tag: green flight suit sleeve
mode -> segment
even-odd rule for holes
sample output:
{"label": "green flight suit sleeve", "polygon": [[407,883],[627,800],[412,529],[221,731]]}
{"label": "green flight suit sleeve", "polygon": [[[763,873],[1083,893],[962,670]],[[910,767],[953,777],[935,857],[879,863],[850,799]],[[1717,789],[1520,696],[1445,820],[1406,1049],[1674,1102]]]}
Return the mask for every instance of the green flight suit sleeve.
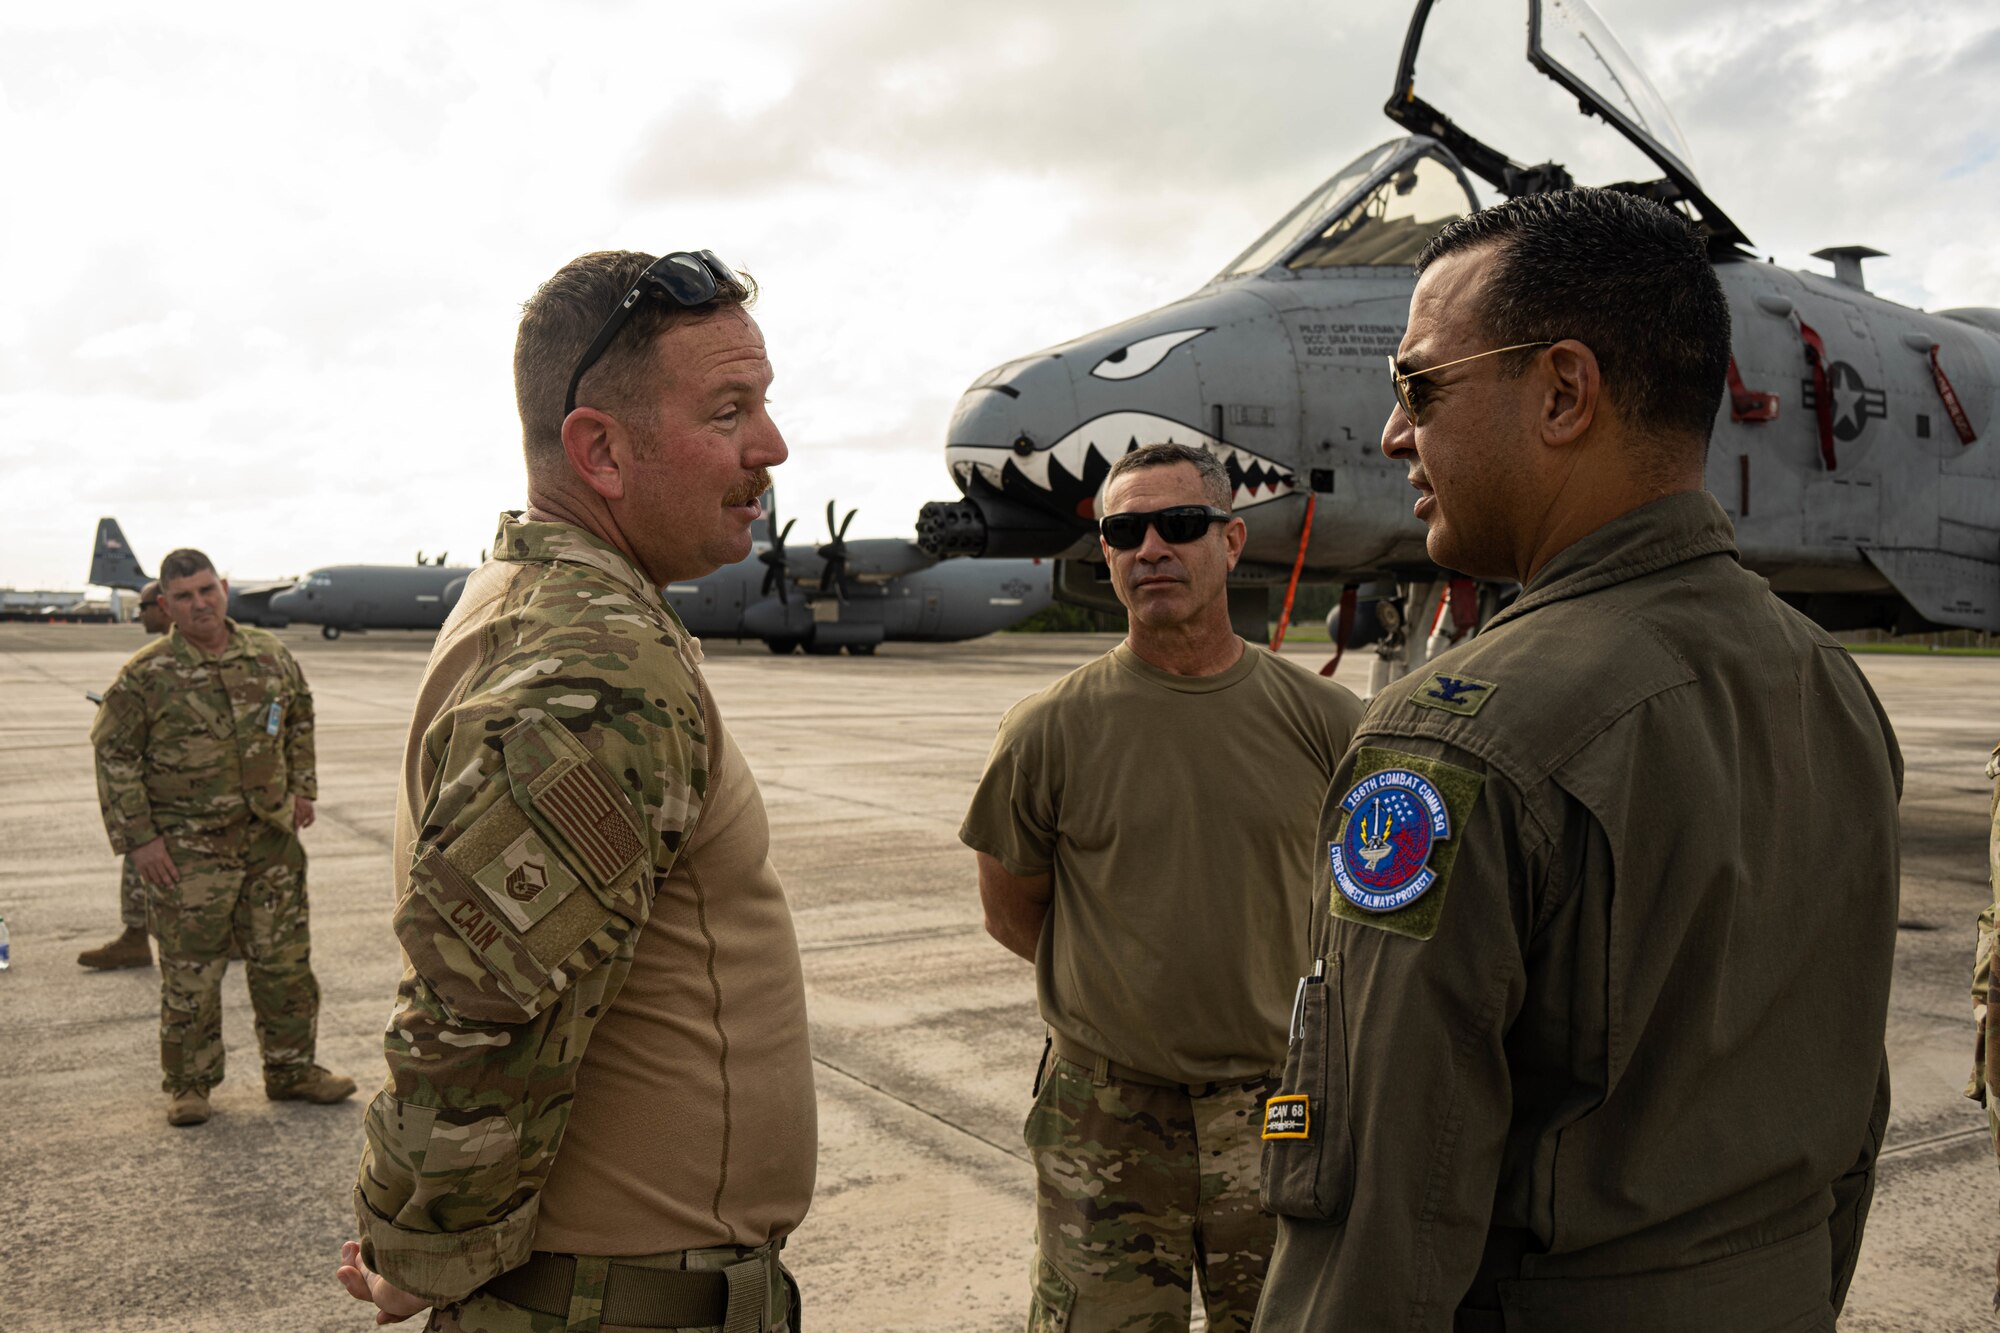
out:
{"label": "green flight suit sleeve", "polygon": [[1831,1184],[1835,1202],[1828,1221],[1833,1266],[1829,1301],[1836,1316],[1841,1313],[1856,1267],[1876,1182],[1878,1160],[1891,1109],[1891,1089],[1887,1055],[1885,1048],[1868,1127],[1868,1137],[1854,1167]]}
{"label": "green flight suit sleeve", "polygon": [[287,655],[287,670],[292,698],[284,716],[282,739],[289,795],[317,800],[314,702],[310,687],[296,660]]}
{"label": "green flight suit sleeve", "polygon": [[123,671],[107,691],[90,730],[102,817],[113,852],[123,855],[160,837],[145,784],[145,764],[148,735],[148,708],[137,684]]}
{"label": "green flight suit sleeve", "polygon": [[[407,962],[383,1044],[390,1080],[368,1109],[355,1204],[366,1262],[398,1287],[441,1305],[457,1301],[529,1256],[541,1190],[561,1146],[578,1071],[598,1018],[622,986],[659,878],[670,870],[699,813],[708,756],[698,690],[688,670],[669,688],[631,662],[644,649],[625,644],[626,656],[517,668],[503,694],[477,692],[430,729],[438,782],[425,804],[396,921]],[[571,777],[543,788],[567,764]]]}
{"label": "green flight suit sleeve", "polygon": [[[1311,1140],[1266,1145],[1266,1202],[1279,1216],[1279,1238],[1257,1318],[1259,1333],[1345,1328],[1449,1332],[1481,1258],[1507,1141],[1514,1092],[1506,1045],[1508,1031],[1524,1001],[1536,921],[1564,884],[1552,834],[1514,786],[1479,760],[1436,740],[1372,736],[1348,753],[1336,774],[1319,830],[1317,910],[1326,966],[1325,997],[1313,997],[1316,1020],[1302,1036],[1323,1060],[1325,1092]],[[1451,837],[1433,845],[1427,865],[1441,872],[1421,896],[1397,910],[1376,913],[1355,907],[1330,872],[1328,847],[1346,828],[1342,800],[1373,772],[1396,768],[1416,770],[1445,796],[1452,822]],[[1316,1181],[1290,1201],[1270,1191],[1287,1173]],[[1301,1151],[1319,1159],[1306,1173],[1292,1167]]]}

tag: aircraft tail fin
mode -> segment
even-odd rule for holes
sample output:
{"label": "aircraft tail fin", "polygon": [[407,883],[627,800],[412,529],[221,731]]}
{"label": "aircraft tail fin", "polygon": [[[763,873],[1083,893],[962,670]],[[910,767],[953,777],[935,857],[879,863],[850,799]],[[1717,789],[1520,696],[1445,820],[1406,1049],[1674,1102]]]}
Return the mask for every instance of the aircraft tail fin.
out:
{"label": "aircraft tail fin", "polygon": [[133,554],[115,518],[105,517],[98,522],[88,582],[97,586],[137,591],[150,579]]}

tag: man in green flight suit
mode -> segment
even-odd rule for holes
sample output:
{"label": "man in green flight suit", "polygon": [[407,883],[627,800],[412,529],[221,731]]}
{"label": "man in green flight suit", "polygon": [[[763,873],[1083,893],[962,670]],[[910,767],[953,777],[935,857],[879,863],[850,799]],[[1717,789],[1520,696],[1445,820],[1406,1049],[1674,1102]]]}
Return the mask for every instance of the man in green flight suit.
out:
{"label": "man in green flight suit", "polygon": [[107,691],[91,731],[103,818],[114,850],[127,855],[150,890],[149,914],[159,942],[162,979],[161,1055],[170,1124],[189,1127],[209,1119],[209,1092],[224,1076],[220,989],[232,936],[242,948],[269,1099],[332,1103],[353,1094],[355,1083],[313,1064],[320,990],[311,970],[305,855],[296,832],[314,821],[313,699],[297,663],[272,634],[227,618],[228,588],[204,553],[181,548],[163,558],[158,579],[171,631],[130,658]]}
{"label": "man in green flight suit", "polygon": [[783,1331],[796,1326],[797,1293],[777,1254],[810,1205],[818,1141],[801,963],[757,785],[700,674],[701,651],[658,591],[746,557],[771,468],[788,455],[765,401],[772,374],[746,280],[705,252],[588,254],[564,266],[524,307],[514,370],[527,464],[529,511],[502,517],[493,558],[474,573],[438,640],[420,689],[405,754],[398,810],[396,929],[406,964],[384,1044],[390,1079],[371,1105],[354,1205],[360,1238],[345,1245],[335,1277],[386,1323],[432,1307],[430,1328],[455,1333],[528,1333],[622,1327]]}
{"label": "man in green flight suit", "polygon": [[1382,450],[1407,465],[1437,565],[1522,589],[1476,636],[1378,695],[1342,762],[1321,817],[1317,964],[1302,986],[1299,1032],[1266,1125],[1265,1197],[1281,1228],[1256,1327],[1269,1333],[1332,1328],[1528,1333],[1756,1333],[1832,1329],[1855,1267],[1889,1103],[1884,1038],[1897,913],[1900,755],[1888,723],[1850,654],[1738,564],[1730,518],[1701,483],[1730,353],[1729,307],[1701,237],[1674,211],[1622,191],[1572,190],[1523,197],[1446,225],[1421,254]]}

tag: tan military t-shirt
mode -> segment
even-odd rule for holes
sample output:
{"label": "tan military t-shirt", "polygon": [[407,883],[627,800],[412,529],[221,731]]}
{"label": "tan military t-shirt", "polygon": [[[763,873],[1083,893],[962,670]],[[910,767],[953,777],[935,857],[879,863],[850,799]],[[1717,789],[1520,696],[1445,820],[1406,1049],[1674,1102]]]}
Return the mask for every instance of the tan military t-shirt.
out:
{"label": "tan military t-shirt", "polygon": [[1190,1082],[1252,1079],[1282,1065],[1295,984],[1307,967],[1314,828],[1329,782],[1363,709],[1348,690],[1247,643],[1241,661],[1214,677],[1181,677],[1149,665],[1124,644],[1015,706],[1003,719],[988,765],[960,833],[966,845],[993,856],[1017,876],[1053,872],[1053,901],[1035,960],[1042,1017],[1055,1031],[1090,1050],[1158,1077]]}

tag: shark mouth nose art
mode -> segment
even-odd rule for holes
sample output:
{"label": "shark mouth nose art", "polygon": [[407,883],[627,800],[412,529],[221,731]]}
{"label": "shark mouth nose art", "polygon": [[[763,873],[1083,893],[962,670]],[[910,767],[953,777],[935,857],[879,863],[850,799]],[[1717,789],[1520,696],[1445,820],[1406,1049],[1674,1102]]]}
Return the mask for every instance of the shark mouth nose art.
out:
{"label": "shark mouth nose art", "polygon": [[1222,460],[1232,485],[1232,505],[1238,512],[1295,493],[1299,481],[1294,473],[1271,459],[1218,440],[1196,427],[1148,413],[1113,411],[1083,424],[1051,445],[1037,446],[1024,435],[1009,445],[949,445],[947,463],[963,489],[975,473],[1000,493],[1083,519],[1092,518],[1097,495],[1114,460],[1148,443],[1180,443],[1204,448]]}

